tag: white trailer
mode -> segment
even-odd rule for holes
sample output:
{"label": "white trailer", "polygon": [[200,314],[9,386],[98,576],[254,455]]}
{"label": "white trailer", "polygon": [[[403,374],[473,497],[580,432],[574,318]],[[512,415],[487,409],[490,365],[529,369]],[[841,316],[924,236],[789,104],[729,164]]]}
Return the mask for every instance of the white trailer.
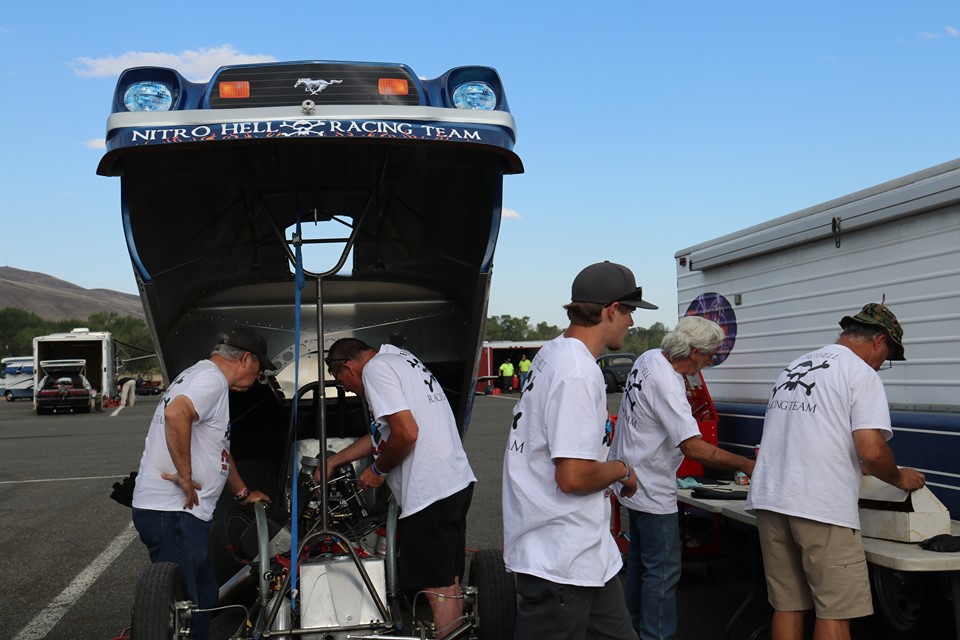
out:
{"label": "white trailer", "polygon": [[[41,363],[45,361],[78,359],[86,361],[85,376],[97,394],[97,402],[102,402],[105,393],[108,397],[114,394],[116,383],[116,376],[114,362],[114,347],[112,333],[92,331],[86,328],[76,328],[69,332],[36,337],[33,341],[34,383],[34,395],[40,387],[40,382],[46,374]],[[36,407],[36,395],[33,401]]]}
{"label": "white trailer", "polygon": [[[925,472],[929,487],[950,510],[954,519],[960,518],[960,304],[960,160],[955,160],[676,252],[679,315],[697,313],[719,321],[727,332],[721,365],[703,371],[719,414],[719,437],[722,447],[750,456],[760,439],[765,408],[778,372],[800,353],[836,341],[840,317],[857,312],[865,303],[885,301],[903,325],[906,360],[881,373],[890,405],[895,437],[890,442],[899,463]],[[910,627],[917,609],[892,613],[894,625]],[[915,576],[897,576],[909,583]]]}

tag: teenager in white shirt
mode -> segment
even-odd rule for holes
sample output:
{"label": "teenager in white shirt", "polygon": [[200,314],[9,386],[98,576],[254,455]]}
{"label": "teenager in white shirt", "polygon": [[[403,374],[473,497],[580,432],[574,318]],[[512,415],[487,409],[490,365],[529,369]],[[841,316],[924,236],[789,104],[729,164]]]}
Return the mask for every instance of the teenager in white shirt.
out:
{"label": "teenager in white shirt", "polygon": [[571,303],[565,306],[571,326],[538,351],[514,412],[504,460],[503,493],[504,557],[507,569],[515,574],[519,600],[515,636],[517,640],[534,638],[579,639],[586,637],[619,640],[635,638],[617,574],[623,564],[609,527],[610,505],[607,488],[619,482],[623,496],[633,495],[638,481],[630,466],[619,460],[608,460],[611,435],[604,380],[595,360],[605,348],[620,349],[632,321],[631,313],[637,308],[657,309],[643,299],[632,272],[624,266],[605,261],[585,268],[573,281]]}

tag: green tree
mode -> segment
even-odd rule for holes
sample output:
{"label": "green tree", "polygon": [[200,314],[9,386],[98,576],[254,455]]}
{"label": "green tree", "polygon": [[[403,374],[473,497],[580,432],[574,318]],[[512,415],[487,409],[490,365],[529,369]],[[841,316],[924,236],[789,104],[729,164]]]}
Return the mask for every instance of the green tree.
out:
{"label": "green tree", "polygon": [[73,319],[53,321],[46,320],[31,312],[14,308],[2,308],[0,312],[0,357],[33,355],[33,337],[72,331],[73,328],[85,327],[93,331],[110,331],[117,346],[116,355],[123,361],[128,361],[127,371],[137,373],[157,369],[157,358],[140,358],[154,353],[153,343],[146,322],[133,316],[121,315],[114,312],[100,312],[92,314],[86,321]]}
{"label": "green tree", "polygon": [[629,330],[622,349],[624,351],[640,354],[648,350],[659,346],[663,337],[669,330],[661,322],[656,322],[648,328],[640,327],[634,327]]}
{"label": "green tree", "polygon": [[[531,327],[529,317],[525,316],[518,318],[508,315],[487,317],[485,340],[492,341],[551,340],[562,333],[562,328],[540,321],[535,327]],[[628,332],[622,350],[639,354],[651,348],[658,347],[663,337],[669,330],[661,322],[656,322],[648,328],[640,327],[633,327]]]}
{"label": "green tree", "polygon": [[127,315],[121,315],[114,312],[99,312],[90,316],[88,322],[91,330],[108,331],[113,335],[116,348],[115,356],[123,363],[123,370],[130,373],[141,373],[157,369],[158,363],[155,357],[144,357],[155,355],[155,350],[146,323],[141,319]]}
{"label": "green tree", "polygon": [[2,308],[0,312],[0,357],[19,356],[31,355],[33,349],[32,342],[34,337],[62,331],[68,331],[71,327],[80,326],[78,320],[48,321],[31,312],[14,308]]}
{"label": "green tree", "polygon": [[486,324],[485,339],[489,341],[521,341],[529,339],[530,327],[529,322],[530,318],[527,315],[519,319],[509,315],[502,315],[489,317]]}
{"label": "green tree", "polygon": [[563,331],[555,325],[550,325],[545,322],[539,322],[530,334],[529,340],[549,340],[558,336]]}

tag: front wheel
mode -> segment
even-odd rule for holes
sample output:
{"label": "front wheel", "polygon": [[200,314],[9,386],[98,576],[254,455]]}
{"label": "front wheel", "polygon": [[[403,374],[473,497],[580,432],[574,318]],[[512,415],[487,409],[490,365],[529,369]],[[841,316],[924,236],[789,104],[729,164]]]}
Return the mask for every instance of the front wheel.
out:
{"label": "front wheel", "polygon": [[8,390],[4,394],[6,401],[11,402],[13,402],[15,399],[12,391]]}
{"label": "front wheel", "polygon": [[176,640],[187,637],[189,629],[183,629],[176,611],[176,603],[186,600],[186,590],[181,569],[176,563],[162,562],[149,565],[140,575],[135,592],[131,624],[131,640]]}
{"label": "front wheel", "polygon": [[517,604],[516,588],[513,577],[506,572],[501,550],[485,549],[477,552],[471,560],[470,577],[470,585],[477,587],[477,619],[476,628],[478,640],[498,640],[514,638],[514,630],[516,622]]}

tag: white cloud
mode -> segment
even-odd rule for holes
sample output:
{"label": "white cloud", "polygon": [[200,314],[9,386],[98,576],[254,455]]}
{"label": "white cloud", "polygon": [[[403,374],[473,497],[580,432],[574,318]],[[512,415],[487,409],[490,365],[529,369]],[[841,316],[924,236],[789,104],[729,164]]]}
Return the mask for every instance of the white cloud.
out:
{"label": "white cloud", "polygon": [[[942,27],[942,32],[951,37],[960,37],[960,30],[950,25]],[[922,38],[930,40],[938,39],[944,36],[940,33],[924,32],[920,32],[918,35]]]}
{"label": "white cloud", "polygon": [[82,77],[114,77],[127,68],[142,66],[156,66],[174,68],[191,81],[208,81],[217,68],[226,65],[271,62],[277,60],[273,56],[261,54],[244,54],[236,51],[232,45],[226,44],[215,48],[182,51],[178,53],[133,51],[124,53],[118,56],[108,56],[99,58],[79,57],[71,61],[71,66],[76,74]]}
{"label": "white cloud", "polygon": [[99,138],[101,139],[93,139],[85,141],[83,145],[88,148],[97,150],[101,150],[105,148],[105,139]]}
{"label": "white cloud", "polygon": [[516,211],[512,209],[503,208],[501,214],[502,218],[522,219],[521,215]]}

